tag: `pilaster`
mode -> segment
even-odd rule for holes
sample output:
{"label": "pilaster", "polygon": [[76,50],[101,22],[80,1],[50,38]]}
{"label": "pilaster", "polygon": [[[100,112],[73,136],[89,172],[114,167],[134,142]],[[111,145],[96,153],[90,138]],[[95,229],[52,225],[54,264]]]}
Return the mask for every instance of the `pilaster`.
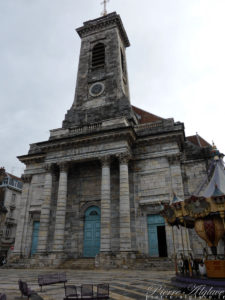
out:
{"label": "pilaster", "polygon": [[[178,153],[167,156],[167,157],[169,164],[171,176],[171,196],[174,193],[179,197],[184,200],[184,188],[182,175],[181,164],[181,153]],[[189,238],[189,234],[187,229],[181,227],[181,228],[177,230],[176,241],[176,246],[179,251],[182,252],[189,249],[190,242]]]}
{"label": "pilaster", "polygon": [[181,155],[180,153],[176,153],[168,156],[167,157],[169,164],[171,176],[171,194],[172,196],[174,192],[178,196],[182,198],[180,199],[184,199],[184,192],[182,176],[180,160],[181,160]]}

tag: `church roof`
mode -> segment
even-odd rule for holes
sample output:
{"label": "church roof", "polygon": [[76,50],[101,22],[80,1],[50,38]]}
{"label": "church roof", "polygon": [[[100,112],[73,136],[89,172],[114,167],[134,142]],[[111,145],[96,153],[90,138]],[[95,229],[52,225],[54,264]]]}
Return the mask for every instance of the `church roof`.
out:
{"label": "church roof", "polygon": [[137,114],[138,118],[140,124],[143,124],[153,122],[160,121],[164,119],[160,117],[151,113],[145,111],[137,107],[133,106],[132,107],[133,111]]}
{"label": "church roof", "polygon": [[14,175],[7,172],[5,173],[11,178],[22,182],[22,179]]}
{"label": "church roof", "polygon": [[191,143],[196,145],[202,148],[212,146],[209,143],[200,136],[197,134],[195,135],[186,137],[188,141],[192,142]]}

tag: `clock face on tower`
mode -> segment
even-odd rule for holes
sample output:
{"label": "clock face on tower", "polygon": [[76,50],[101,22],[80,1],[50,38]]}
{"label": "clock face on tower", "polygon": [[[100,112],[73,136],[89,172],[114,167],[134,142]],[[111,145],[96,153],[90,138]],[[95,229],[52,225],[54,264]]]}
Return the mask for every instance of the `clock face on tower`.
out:
{"label": "clock face on tower", "polygon": [[90,88],[89,89],[89,94],[94,97],[96,97],[102,94],[104,90],[104,88],[105,88],[103,83],[99,82],[92,84]]}

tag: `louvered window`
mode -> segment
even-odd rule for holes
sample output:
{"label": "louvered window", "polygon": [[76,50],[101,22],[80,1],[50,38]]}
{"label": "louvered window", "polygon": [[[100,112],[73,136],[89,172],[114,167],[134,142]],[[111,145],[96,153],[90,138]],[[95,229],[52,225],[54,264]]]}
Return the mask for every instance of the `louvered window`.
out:
{"label": "louvered window", "polygon": [[105,48],[104,44],[100,43],[95,45],[92,51],[92,69],[104,68],[105,62]]}
{"label": "louvered window", "polygon": [[124,61],[124,56],[122,50],[121,51],[121,64],[123,73],[125,74],[125,70]]}

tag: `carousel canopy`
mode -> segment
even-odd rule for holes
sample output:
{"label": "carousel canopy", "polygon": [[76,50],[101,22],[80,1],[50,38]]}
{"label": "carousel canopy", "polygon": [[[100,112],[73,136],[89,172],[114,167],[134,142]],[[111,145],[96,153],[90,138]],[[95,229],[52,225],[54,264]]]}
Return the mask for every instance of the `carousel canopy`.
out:
{"label": "carousel canopy", "polygon": [[225,172],[223,162],[220,158],[220,160],[216,161],[215,167],[211,178],[208,184],[205,189],[202,190],[199,194],[199,196],[202,196],[207,198],[213,196],[218,196],[225,195]]}
{"label": "carousel canopy", "polygon": [[176,203],[181,202],[184,200],[179,197],[174,193],[173,195],[172,204]]}

